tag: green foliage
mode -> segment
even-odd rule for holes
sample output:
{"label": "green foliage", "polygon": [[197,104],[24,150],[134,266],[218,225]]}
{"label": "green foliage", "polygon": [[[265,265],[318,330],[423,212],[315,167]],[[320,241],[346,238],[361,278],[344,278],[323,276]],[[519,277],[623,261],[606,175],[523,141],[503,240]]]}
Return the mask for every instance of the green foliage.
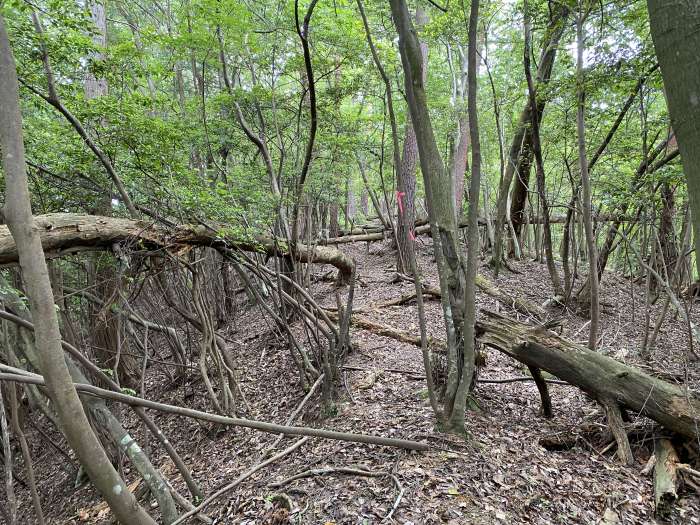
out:
{"label": "green foliage", "polygon": [[[12,0],[3,4],[22,83],[42,93],[48,92],[39,46],[46,44],[61,101],[76,116],[99,147],[106,153],[136,203],[183,222],[200,220],[229,224],[233,233],[271,232],[280,208],[290,208],[309,132],[308,81],[294,21],[294,1],[197,0],[170,4],[121,2],[119,6],[107,4],[107,47],[101,48],[94,40],[97,31],[85,6],[63,0],[43,1],[36,5],[46,34],[39,38],[31,21],[29,4]],[[318,129],[311,168],[305,188],[307,201],[345,205],[347,189],[359,196],[365,188],[358,171],[358,158],[366,164],[370,188],[393,199],[395,180],[384,87],[372,61],[354,0],[319,1],[311,21],[310,36],[318,109]],[[28,88],[22,88],[26,144],[36,212],[75,211],[99,212],[117,194],[105,170],[65,118]],[[586,109],[589,151],[596,150],[637,80],[654,62],[644,2],[596,5],[586,25]],[[494,0],[483,4],[480,34],[479,104],[484,180],[495,200],[501,167],[499,139],[506,153],[526,97],[522,60],[523,41],[521,4]],[[455,144],[457,120],[466,103],[456,92],[462,73],[460,50],[466,46],[468,1],[451,2],[447,14],[422,4],[430,20],[420,33],[429,48],[428,91],[433,126],[446,163]],[[659,72],[650,76],[643,93],[644,105],[635,104],[592,174],[597,208],[606,209],[632,197],[629,182],[641,160],[644,134],[651,149],[663,134],[668,122]],[[549,101],[542,126],[548,187],[554,207],[569,201],[570,175],[575,183],[575,114],[574,35],[568,29],[561,43],[551,83],[537,93]],[[396,34],[385,2],[366,0],[365,7],[379,56],[392,81],[401,144],[407,119]],[[282,194],[276,198],[261,154],[242,130],[236,116],[236,102],[255,136],[264,138]],[[550,14],[551,2],[532,0],[534,63],[538,63]],[[104,78],[109,88],[105,96],[85,99],[85,82],[88,77]],[[679,168],[670,166],[654,175],[654,183],[665,180],[676,186],[681,180]],[[500,114],[501,137],[496,133],[496,112]],[[222,57],[231,91],[225,87]],[[109,212],[126,213],[119,204]],[[309,3],[300,2],[302,16]]]}

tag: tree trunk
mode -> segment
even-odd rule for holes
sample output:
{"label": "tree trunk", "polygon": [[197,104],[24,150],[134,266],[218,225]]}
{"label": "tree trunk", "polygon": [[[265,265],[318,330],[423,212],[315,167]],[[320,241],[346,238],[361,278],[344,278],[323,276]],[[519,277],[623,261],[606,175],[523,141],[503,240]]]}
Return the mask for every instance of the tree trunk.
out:
{"label": "tree trunk", "polygon": [[446,421],[452,421],[451,412],[461,410],[456,403],[461,377],[460,365],[462,361],[465,279],[454,209],[454,201],[451,178],[445,168],[436,141],[427,105],[427,99],[423,79],[423,54],[404,0],[391,0],[393,18],[399,34],[399,45],[404,71],[405,88],[418,148],[420,162],[426,190],[426,196],[442,296],[442,305],[448,345],[448,369],[445,402]]}
{"label": "tree trunk", "polygon": [[[407,274],[411,269],[402,267],[409,260],[402,254],[407,254],[413,247],[415,236],[413,229],[415,218],[416,176],[419,159],[419,149],[411,111],[406,119],[404,140],[400,164],[396,169],[397,183],[397,205],[398,209],[397,226],[397,237],[399,245],[399,259],[404,258],[403,262],[399,261],[399,270]],[[426,43],[420,41],[420,66],[421,84],[425,83],[427,76],[427,62],[428,48]],[[419,6],[415,13],[415,26],[419,31],[428,21],[427,13]]]}
{"label": "tree trunk", "polygon": [[[534,118],[530,132],[532,139],[532,143],[536,164],[537,187],[541,211],[543,230],[543,244],[547,266],[553,286],[555,296],[563,298],[564,293],[554,261],[551,231],[549,219],[549,207],[546,194],[544,166],[541,147],[540,134],[540,118]],[[524,31],[525,35],[524,58],[524,68],[527,81],[531,112],[535,113],[537,109],[536,95],[530,67],[531,37],[530,15],[527,0],[524,0]]]}
{"label": "tree trunk", "polygon": [[458,138],[451,165],[455,206],[458,221],[462,218],[462,213],[464,194],[464,182],[466,170],[468,169],[468,152],[470,140],[470,129],[467,109],[461,106],[468,95],[468,58],[464,51],[462,46],[459,46],[460,66],[460,74],[455,95],[455,103],[458,108],[458,117],[457,128]]}
{"label": "tree trunk", "polygon": [[576,68],[578,101],[577,108],[577,134],[579,165],[582,191],[582,212],[585,231],[588,260],[589,265],[588,278],[590,293],[590,314],[589,337],[588,345],[591,350],[595,350],[597,345],[599,317],[599,296],[598,255],[592,216],[592,193],[589,175],[586,148],[585,108],[585,92],[583,67],[584,47],[584,24],[586,16],[583,11],[582,2],[579,0],[579,9],[577,19],[577,64]]}
{"label": "tree trunk", "polygon": [[660,191],[662,204],[658,234],[659,245],[659,250],[656,265],[656,269],[659,274],[667,279],[671,287],[675,286],[675,274],[673,270],[675,266],[675,262],[678,256],[677,252],[674,222],[675,216],[675,189],[667,182],[662,182]]}
{"label": "tree trunk", "polygon": [[468,35],[468,110],[469,132],[472,149],[472,166],[470,184],[467,235],[467,247],[464,306],[463,333],[464,342],[459,384],[453,409],[450,418],[450,427],[461,432],[464,428],[467,397],[474,378],[475,364],[475,354],[476,288],[477,271],[480,259],[478,218],[481,177],[481,155],[477,103],[477,31],[479,15],[479,0],[471,0]]}
{"label": "tree trunk", "polygon": [[36,321],[36,338],[41,372],[45,377],[47,389],[68,442],[96,487],[106,500],[117,518],[124,523],[156,525],[154,521],[140,506],[110,462],[98,439],[90,429],[89,423],[74,386],[63,355],[58,319],[55,309],[50,281],[39,234],[33,227],[30,197],[27,180],[20,108],[15,64],[7,34],[4,19],[0,14],[0,120],[3,124],[0,128],[0,143],[6,182],[6,194],[5,217],[14,238],[30,304]]}
{"label": "tree trunk", "polygon": [[[517,173],[516,186],[511,197],[511,208],[510,219],[514,227],[513,242],[517,242],[515,237],[519,237],[521,228],[528,187],[529,170],[532,159],[531,137],[530,128],[532,120],[531,104],[527,103],[521,114],[510,148],[506,163],[504,175],[501,182],[497,199],[496,228],[492,263],[494,270],[498,273],[503,252],[503,239],[504,227],[507,221],[507,207],[509,190],[513,179]],[[566,22],[569,16],[569,7],[560,4],[550,21],[546,33],[536,77],[536,86],[538,90],[549,82],[551,75],[560,39],[566,27]],[[539,97],[537,101],[537,118],[541,121],[546,101],[543,97]],[[517,218],[512,215],[518,214]]]}
{"label": "tree trunk", "polygon": [[551,40],[544,45],[536,80],[536,93],[537,104],[536,119],[532,119],[534,111],[530,109],[527,124],[527,128],[516,171],[518,175],[515,180],[515,185],[512,192],[510,215],[516,235],[520,235],[523,222],[525,205],[529,188],[529,180],[534,151],[533,144],[533,125],[535,120],[539,127],[542,121],[546,102],[545,97],[537,96],[537,92],[548,84],[552,73],[560,40],[566,27],[569,12],[568,8],[562,5],[554,15],[547,30]]}
{"label": "tree trunk", "polygon": [[700,63],[697,56],[697,50],[700,46],[700,4],[687,0],[648,0],[651,33],[654,43],[664,82],[667,102],[673,129],[676,135],[686,178],[693,226],[696,257],[696,265],[700,265],[700,220]]}
{"label": "tree trunk", "polygon": [[682,386],[666,382],[606,356],[570,342],[543,328],[529,326],[491,312],[486,312],[486,319],[477,323],[476,332],[480,341],[529,366],[540,368],[581,389],[599,401],[613,400],[619,407],[651,418],[670,430],[694,439],[700,435],[700,397]]}

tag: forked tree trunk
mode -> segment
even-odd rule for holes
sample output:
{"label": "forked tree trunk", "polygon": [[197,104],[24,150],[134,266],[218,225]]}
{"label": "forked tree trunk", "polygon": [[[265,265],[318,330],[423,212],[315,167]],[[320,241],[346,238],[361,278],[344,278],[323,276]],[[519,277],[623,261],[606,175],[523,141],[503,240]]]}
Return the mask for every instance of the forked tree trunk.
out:
{"label": "forked tree trunk", "polygon": [[[521,230],[528,188],[529,171],[532,158],[531,138],[530,127],[532,120],[531,106],[528,102],[520,116],[507,158],[504,173],[499,188],[497,200],[495,240],[492,261],[493,270],[498,273],[503,253],[503,236],[508,214],[507,209],[510,187],[515,176],[517,183],[512,195],[510,219],[514,230],[513,235],[513,242],[517,242]],[[536,89],[549,82],[557,52],[559,42],[566,27],[566,22],[569,16],[569,8],[562,4],[559,5],[547,28],[536,76]],[[541,121],[545,105],[545,98],[539,97],[537,103],[538,109],[537,118]],[[513,213],[518,214],[518,218],[513,217]]]}
{"label": "forked tree trunk", "polygon": [[467,78],[469,131],[472,149],[472,168],[470,184],[467,235],[467,253],[466,262],[463,331],[464,342],[459,384],[450,420],[450,427],[461,431],[464,427],[467,397],[474,378],[475,362],[476,286],[477,271],[480,259],[478,217],[481,176],[481,154],[478,119],[477,102],[477,31],[479,15],[479,0],[471,0],[468,35],[468,73]]}
{"label": "forked tree trunk", "polygon": [[[542,153],[540,137],[540,118],[533,118],[530,133],[532,137],[532,143],[536,164],[536,171],[537,189],[541,211],[543,230],[543,246],[547,265],[555,296],[563,299],[564,293],[554,261],[548,202],[546,194],[544,164]],[[531,113],[537,112],[536,94],[530,66],[531,40],[531,29],[529,7],[527,0],[524,0],[524,31],[525,35],[524,58],[524,66],[527,82]]]}

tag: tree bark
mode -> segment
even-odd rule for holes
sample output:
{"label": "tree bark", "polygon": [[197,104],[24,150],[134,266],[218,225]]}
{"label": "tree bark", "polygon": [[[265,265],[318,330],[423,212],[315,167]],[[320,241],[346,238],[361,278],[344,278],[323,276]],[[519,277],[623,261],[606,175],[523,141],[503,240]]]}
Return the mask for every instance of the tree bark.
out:
{"label": "tree bark", "polygon": [[585,231],[588,260],[589,265],[588,278],[590,293],[590,314],[589,337],[588,345],[591,350],[595,350],[597,345],[599,317],[599,295],[598,254],[592,216],[592,196],[591,183],[589,175],[586,147],[585,104],[585,93],[583,63],[584,51],[584,25],[586,15],[583,11],[582,0],[579,0],[579,7],[576,25],[577,29],[577,62],[576,69],[578,102],[577,107],[577,131],[578,155],[582,192],[582,212]]}
{"label": "tree bark", "polygon": [[651,33],[661,69],[672,126],[676,136],[686,178],[692,218],[696,256],[696,266],[700,264],[700,218],[700,62],[697,55],[697,50],[700,45],[700,34],[698,30],[700,23],[700,4],[687,0],[648,0]]}
{"label": "tree bark", "polygon": [[463,351],[459,383],[449,423],[453,430],[463,431],[468,397],[475,371],[475,333],[474,324],[476,320],[476,279],[480,256],[478,220],[481,176],[481,155],[477,103],[477,32],[480,4],[479,0],[471,0],[468,30],[468,109],[469,131],[472,149],[472,166],[470,184],[467,235],[467,253],[466,262],[463,331]]}
{"label": "tree bark", "polygon": [[[323,246],[307,246],[301,243],[291,248],[286,241],[272,237],[256,236],[245,238],[228,237],[221,233],[231,226],[222,224],[202,225],[182,225],[170,228],[147,222],[128,219],[77,214],[48,214],[34,217],[31,230],[37,233],[42,244],[45,256],[49,258],[77,252],[111,250],[116,244],[125,243],[132,249],[168,249],[175,252],[188,246],[206,246],[214,248],[225,254],[232,249],[262,253],[271,256],[292,257],[304,263],[330,264],[338,268],[341,281],[349,278],[355,263],[350,257],[335,248]],[[0,225],[0,266],[16,264],[18,260],[18,249],[7,227]]]}
{"label": "tree bark", "polygon": [[[396,172],[398,213],[397,222],[397,238],[399,246],[398,270],[404,273],[410,272],[407,253],[413,252],[415,235],[413,228],[415,218],[416,172],[419,161],[419,153],[416,133],[410,110],[406,119],[403,147],[399,163],[395,168]],[[421,83],[425,84],[427,77],[427,62],[428,48],[426,42],[420,41],[420,67]],[[419,31],[428,21],[427,13],[419,6],[415,13],[415,26]]]}
{"label": "tree bark", "polygon": [[[564,293],[559,275],[554,262],[551,231],[549,219],[549,207],[546,194],[544,164],[542,153],[540,137],[540,119],[535,117],[532,121],[532,126],[530,131],[536,166],[537,188],[543,222],[543,242],[546,261],[555,296],[563,298]],[[531,111],[534,115],[537,110],[536,94],[530,66],[531,40],[531,29],[529,7],[527,0],[524,0],[524,31],[525,35],[524,58],[524,65]]]}
{"label": "tree bark", "polygon": [[445,402],[445,414],[448,422],[454,406],[461,375],[460,367],[463,337],[465,279],[454,209],[454,201],[451,178],[445,168],[437,145],[427,104],[427,97],[423,80],[422,50],[410,17],[405,0],[391,0],[392,15],[399,35],[399,46],[404,72],[404,80],[410,114],[416,136],[420,162],[426,190],[426,197],[442,294],[442,306],[447,336],[448,358],[448,369]]}
{"label": "tree bark", "polygon": [[653,419],[668,429],[691,438],[698,438],[700,425],[700,397],[685,387],[669,383],[599,353],[577,345],[558,336],[545,328],[529,326],[491,312],[484,312],[487,317],[477,323],[476,333],[481,342],[529,366],[540,368],[581,389],[601,402],[612,400],[622,409],[627,409]]}
{"label": "tree bark", "polygon": [[98,490],[107,501],[115,515],[122,522],[136,525],[156,523],[138,503],[110,462],[99,441],[92,431],[67,367],[61,346],[61,336],[45,259],[39,234],[33,227],[31,203],[27,180],[20,108],[15,64],[5,25],[4,18],[0,14],[0,120],[3,124],[0,128],[0,145],[2,149],[2,162],[6,180],[6,195],[5,216],[16,245],[17,256],[21,266],[29,300],[36,322],[36,338],[41,370],[45,375],[47,389],[68,442]]}

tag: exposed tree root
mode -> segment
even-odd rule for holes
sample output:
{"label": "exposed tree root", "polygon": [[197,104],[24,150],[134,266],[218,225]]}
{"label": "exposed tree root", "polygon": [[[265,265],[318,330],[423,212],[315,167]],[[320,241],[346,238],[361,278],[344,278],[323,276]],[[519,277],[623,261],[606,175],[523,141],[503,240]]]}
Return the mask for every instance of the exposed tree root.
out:
{"label": "exposed tree root", "polygon": [[398,507],[402,499],[404,491],[402,486],[397,477],[391,473],[383,472],[375,472],[357,468],[339,467],[323,467],[325,468],[310,469],[270,485],[274,488],[281,488],[296,480],[311,477],[333,474],[337,474],[352,475],[370,477],[390,477],[394,483],[398,491],[398,495],[391,510],[383,520],[386,521],[390,519]]}
{"label": "exposed tree root", "polygon": [[[138,406],[163,412],[229,426],[238,426],[276,434],[294,435],[325,438],[329,439],[394,447],[421,451],[430,449],[429,445],[416,441],[342,432],[306,427],[280,425],[256,420],[230,417],[204,412],[189,408],[170,405],[107,390],[87,384],[73,383],[79,393],[116,401],[132,406]],[[43,386],[45,381],[41,375],[29,373],[22,370],[0,365],[0,380],[4,380]]]}

